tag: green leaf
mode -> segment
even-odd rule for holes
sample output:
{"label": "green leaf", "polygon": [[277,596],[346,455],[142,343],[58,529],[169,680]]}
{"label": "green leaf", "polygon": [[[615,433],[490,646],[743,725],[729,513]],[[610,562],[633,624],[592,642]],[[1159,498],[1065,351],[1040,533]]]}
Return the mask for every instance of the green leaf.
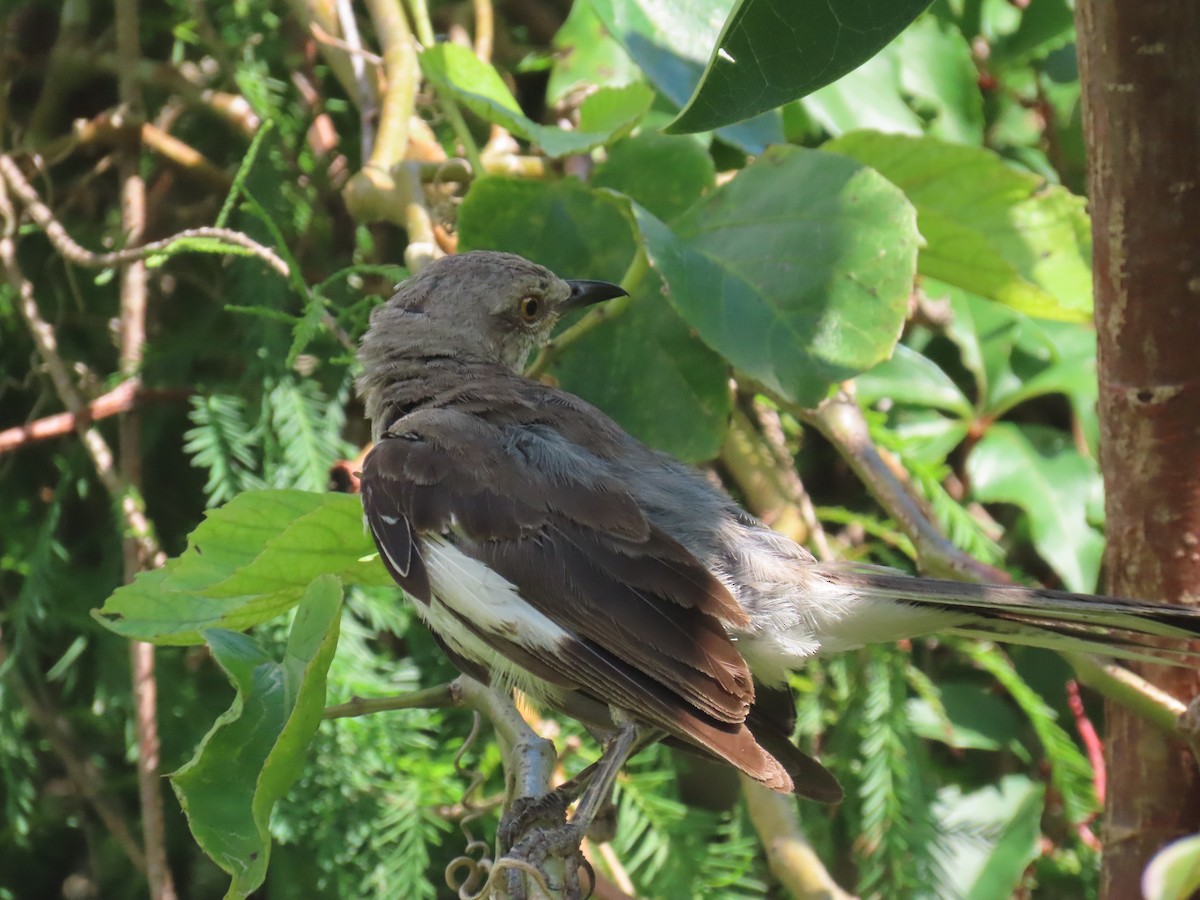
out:
{"label": "green leaf", "polygon": [[1173,842],[1156,854],[1143,874],[1142,889],[1144,900],[1185,900],[1194,896],[1196,891],[1200,889],[1200,835],[1194,835]]}
{"label": "green leaf", "polygon": [[597,85],[616,87],[640,80],[641,74],[637,66],[618,42],[609,35],[602,22],[587,1],[572,4],[566,19],[553,39],[554,61],[546,91],[547,104],[554,106],[568,99],[572,93],[582,90],[591,90]]}
{"label": "green leaf", "polygon": [[233,879],[228,896],[245,897],[264,883],[271,847],[268,825],[271,811],[300,775],[308,746],[319,725],[325,703],[326,675],[338,641],[342,588],[337,576],[323,575],[310,582],[298,607],[283,660],[276,663],[250,637],[221,629],[206,630],[205,636],[213,655],[238,692],[233,703],[208,732],[192,759],[169,777],[198,844]]}
{"label": "green leaf", "polygon": [[715,168],[710,154],[692,139],[649,132],[644,132],[614,144],[608,150],[606,160],[597,166],[591,180],[592,186],[612,189],[623,193],[664,221],[669,221],[684,211],[715,185]]}
{"label": "green leaf", "polygon": [[897,190],[871,170],[822,152],[776,147],[681,216],[670,228],[640,207],[634,210],[652,265],[663,278],[672,304],[705,342],[742,371],[794,402],[815,406],[834,383],[857,374],[886,358],[895,344],[906,310],[915,265],[916,241],[913,209]]}
{"label": "green leaf", "polygon": [[990,750],[1012,749],[1021,753],[1021,747],[1017,740],[1018,726],[1017,717],[1010,706],[993,692],[975,682],[956,681],[939,684],[938,691],[943,709],[939,711],[927,699],[913,698],[907,701],[909,719],[914,732],[924,738],[938,741],[954,748]]}
{"label": "green leaf", "polygon": [[944,885],[948,895],[973,900],[1006,900],[1015,894],[1029,865],[1039,854],[1040,824],[1044,803],[1044,788],[1023,775],[1007,775],[997,784],[965,794],[956,786],[943,788],[935,805],[935,814],[941,823],[941,868],[950,882]]}
{"label": "green leaf", "polygon": [[927,107],[933,116],[926,129],[932,136],[954,142],[977,145],[982,143],[984,126],[983,97],[978,85],[979,75],[968,43],[959,29],[931,14],[919,18],[884,52],[895,57],[900,70],[899,87],[910,96],[922,111]]}
{"label": "green leaf", "polygon": [[1075,23],[1072,5],[1065,0],[1037,0],[1022,8],[1020,23],[1015,31],[991,43],[990,63],[999,68],[1011,68],[1028,65],[1030,61],[1043,59],[1054,51],[1071,44],[1075,36]]}
{"label": "green leaf", "polygon": [[490,175],[474,182],[459,209],[458,227],[460,250],[491,249],[518,253],[545,266],[564,278],[592,278],[620,282],[634,254],[635,240],[620,197],[606,192],[590,190],[577,180],[570,178],[555,182],[541,182]]}
{"label": "green leaf", "polygon": [[[729,0],[591,0],[591,6],[614,38],[620,42],[659,91],[678,108],[685,104],[700,80],[729,10]],[[772,112],[720,128],[717,133],[724,140],[751,154],[761,153],[768,145],[783,140],[779,114]]]}
{"label": "green leaf", "polygon": [[970,418],[974,411],[972,404],[950,377],[935,363],[920,353],[900,343],[895,348],[892,357],[859,376],[855,379],[856,395],[860,403],[868,405],[881,400],[930,407],[950,412],[961,418]]}
{"label": "green leaf", "polygon": [[723,444],[732,404],[727,367],[722,358],[694,337],[687,326],[662,295],[660,279],[651,272],[639,285],[628,308],[619,318],[583,336],[554,368],[563,387],[590,400],[611,415],[621,426],[646,443],[691,463],[714,459]]}
{"label": "green leaf", "polygon": [[1002,306],[930,279],[923,286],[931,297],[949,296],[955,316],[947,328],[947,336],[959,347],[964,365],[977,380],[980,413],[995,419],[1024,402],[1053,393],[1066,395],[1094,454],[1098,442],[1096,352],[1095,330],[1083,324],[1034,320]]}
{"label": "green leaf", "polygon": [[799,104],[808,115],[831,135],[838,135],[859,129],[872,129],[885,132],[918,135],[923,134],[922,121],[904,100],[899,65],[894,54],[885,52],[874,57],[843,77],[800,100]]}
{"label": "green leaf", "polygon": [[740,121],[806,95],[848,73],[879,52],[928,5],[929,0],[893,0],[887,4],[863,3],[852,0],[792,0],[786,4],[768,0],[738,0],[713,48],[700,83],[669,130],[686,132],[707,130]]}
{"label": "green leaf", "polygon": [[1037,317],[1081,322],[1090,320],[1092,305],[1090,233],[1084,200],[1033,175],[1012,168],[987,149],[947,144],[935,139],[861,132],[834,139],[823,148],[869,164],[905,191],[918,210],[918,227],[926,242],[919,259],[920,272]]}
{"label": "green leaf", "polygon": [[1004,422],[992,426],[972,450],[966,464],[974,500],[1011,503],[1020,507],[1028,516],[1033,544],[1071,591],[1088,592],[1096,588],[1104,542],[1102,533],[1088,522],[1089,512],[1097,509],[1103,487],[1095,463],[1080,454],[1062,431],[1039,426],[1021,426]]}
{"label": "green leaf", "polygon": [[361,501],[353,495],[308,493],[290,490],[263,490],[246,492],[212,512],[189,537],[188,550],[158,570],[142,573],[131,583],[117,589],[94,615],[105,627],[126,637],[172,645],[201,643],[205,629],[219,628],[241,630],[278,616],[297,604],[312,581],[324,573],[338,575],[345,583],[382,586],[392,584],[381,563],[371,558],[375,549],[363,532]]}
{"label": "green leaf", "polygon": [[[624,313],[584,336],[563,355],[554,368],[562,386],[595,403],[641,440],[689,460],[712,459],[722,442],[730,409],[725,362],[692,334],[657,289],[657,278],[649,277],[633,288],[633,299]],[[621,280],[634,255],[635,244],[626,199],[606,191],[592,191],[572,179],[552,183],[489,177],[475,183],[459,210],[459,232],[461,249],[489,248],[517,252],[565,276]]]}
{"label": "green leaf", "polygon": [[514,134],[537,145],[553,158],[587,151],[627,133],[648,110],[653,100],[653,93],[647,86],[636,83],[617,88],[602,88],[589,96],[581,109],[581,130],[573,131],[538,124],[525,117],[495,68],[477,57],[469,48],[445,42],[421,51],[420,62],[423,73],[441,89],[447,91],[471,111],[488,121],[502,126]]}

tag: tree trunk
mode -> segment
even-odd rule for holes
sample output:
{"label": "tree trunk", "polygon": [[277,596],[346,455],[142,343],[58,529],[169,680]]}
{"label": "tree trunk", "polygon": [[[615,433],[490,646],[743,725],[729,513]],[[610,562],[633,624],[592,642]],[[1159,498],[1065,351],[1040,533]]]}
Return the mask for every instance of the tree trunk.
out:
{"label": "tree trunk", "polygon": [[[1200,605],[1200,99],[1200,3],[1183,0],[1079,0],[1077,18],[1093,237],[1103,467],[1107,494],[1108,549],[1106,557],[1109,593]],[[1140,897],[1140,875],[1149,858],[1169,840],[1200,830],[1200,774],[1191,753],[1128,712],[1109,703],[1107,761],[1109,770],[1102,897],[1118,900]],[[1185,703],[1200,691],[1200,675],[1191,669],[1144,666],[1141,673]]]}

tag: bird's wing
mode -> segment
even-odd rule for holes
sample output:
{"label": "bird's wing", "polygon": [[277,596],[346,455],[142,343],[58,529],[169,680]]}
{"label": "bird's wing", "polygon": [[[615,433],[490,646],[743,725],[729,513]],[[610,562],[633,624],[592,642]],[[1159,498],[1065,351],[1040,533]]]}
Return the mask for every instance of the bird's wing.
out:
{"label": "bird's wing", "polygon": [[746,615],[719,581],[676,540],[650,525],[624,486],[601,472],[564,462],[556,466],[541,457],[537,434],[521,427],[498,427],[477,417],[449,409],[432,409],[405,416],[369,455],[363,466],[363,496],[369,524],[404,588],[426,602],[431,588],[415,535],[439,535],[513,584],[524,601],[572,635],[595,644],[631,666],[648,673],[710,715],[727,722],[743,721],[754,692],[746,665],[722,624],[746,625]]}
{"label": "bird's wing", "polygon": [[547,669],[558,676],[552,682],[583,691],[646,722],[699,743],[778,790],[793,788],[783,768],[759,747],[743,724],[755,696],[750,672],[723,625],[744,626],[748,617],[719,580],[680,543],[649,523],[626,488],[580,446],[574,458],[562,455],[561,441],[543,424],[496,421],[451,408],[422,409],[399,419],[364,461],[362,477],[363,504],[372,533],[393,576],[418,601],[429,603],[433,592],[419,536],[448,541],[456,550],[485,565],[515,588],[522,601],[561,628],[569,638],[561,647],[522,645],[519,633],[487,633],[475,623],[462,623],[514,663],[527,666],[533,656],[544,678]]}

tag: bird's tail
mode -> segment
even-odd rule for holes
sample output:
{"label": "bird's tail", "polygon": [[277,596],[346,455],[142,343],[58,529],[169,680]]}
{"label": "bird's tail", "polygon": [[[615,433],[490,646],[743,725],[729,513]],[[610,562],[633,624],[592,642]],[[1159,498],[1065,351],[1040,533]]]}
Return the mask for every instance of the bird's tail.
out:
{"label": "bird's tail", "polygon": [[1188,666],[1200,665],[1200,608],[1016,586],[984,585],[929,578],[915,578],[878,567],[835,564],[828,565],[826,574],[864,599],[887,601],[964,616],[948,630],[956,633],[1031,646]]}

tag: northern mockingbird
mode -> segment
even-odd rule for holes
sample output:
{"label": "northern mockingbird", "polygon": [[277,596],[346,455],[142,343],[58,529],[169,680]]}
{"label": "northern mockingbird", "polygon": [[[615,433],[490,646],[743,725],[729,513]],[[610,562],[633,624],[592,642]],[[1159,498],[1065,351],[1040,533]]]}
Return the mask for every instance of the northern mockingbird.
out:
{"label": "northern mockingbird", "polygon": [[361,483],[366,520],[385,564],[454,661],[468,674],[522,691],[614,737],[602,761],[602,780],[611,778],[638,745],[663,735],[725,761],[770,788],[832,802],[842,797],[834,777],[788,741],[794,709],[779,689],[810,657],[945,630],[1063,649],[1142,657],[1186,658],[1186,649],[1165,650],[1138,641],[1138,635],[1192,637],[1200,631],[1200,614],[1191,609],[1016,587],[993,587],[906,576],[881,567],[819,563],[807,550],[765,527],[694,470],[639,443],[596,407],[566,392],[522,376],[522,367],[565,312],[626,293],[605,281],[567,281],[514,254],[475,252],[441,258],[400,285],[394,297],[374,311],[359,354],[364,370],[358,382],[377,443],[364,462]]}

